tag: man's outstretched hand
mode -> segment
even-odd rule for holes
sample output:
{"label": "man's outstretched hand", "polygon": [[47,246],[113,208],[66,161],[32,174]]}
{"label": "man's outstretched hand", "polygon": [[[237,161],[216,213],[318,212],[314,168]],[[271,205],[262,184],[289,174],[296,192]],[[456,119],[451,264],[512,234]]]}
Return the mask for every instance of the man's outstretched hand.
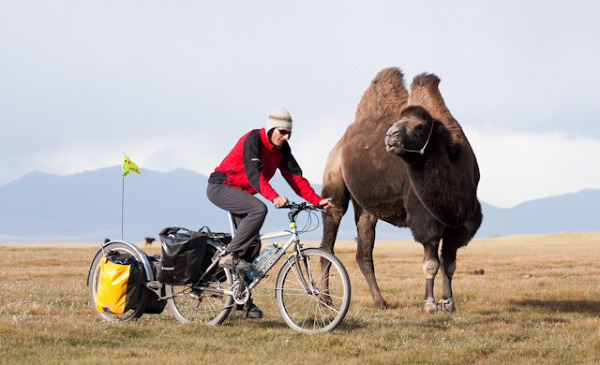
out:
{"label": "man's outstretched hand", "polygon": [[328,209],[335,206],[332,202],[332,199],[330,198],[325,198],[320,201],[318,205],[322,208],[324,209]]}

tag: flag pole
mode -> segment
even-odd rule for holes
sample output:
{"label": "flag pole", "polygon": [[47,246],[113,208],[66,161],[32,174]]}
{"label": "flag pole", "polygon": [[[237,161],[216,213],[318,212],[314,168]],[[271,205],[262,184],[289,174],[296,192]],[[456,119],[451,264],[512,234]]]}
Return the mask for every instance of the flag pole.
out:
{"label": "flag pole", "polygon": [[124,229],[124,190],[124,185],[125,177],[123,177],[122,180],[122,208],[121,233],[122,235],[121,240],[124,240],[124,233],[123,235]]}
{"label": "flag pole", "polygon": [[138,166],[134,163],[123,153],[123,163],[122,167],[123,171],[122,194],[122,213],[121,228],[122,240],[124,240],[124,184],[125,178],[129,173],[129,171],[133,171],[141,175]]}

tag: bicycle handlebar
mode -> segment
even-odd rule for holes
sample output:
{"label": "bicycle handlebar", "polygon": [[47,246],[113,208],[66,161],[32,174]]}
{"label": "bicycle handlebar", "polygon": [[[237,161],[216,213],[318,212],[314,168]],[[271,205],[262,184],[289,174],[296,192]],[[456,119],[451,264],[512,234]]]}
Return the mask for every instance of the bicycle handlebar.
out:
{"label": "bicycle handlebar", "polygon": [[294,222],[296,217],[301,211],[306,210],[324,211],[324,210],[321,206],[309,204],[305,202],[301,203],[287,202],[289,203],[281,207],[278,207],[278,209],[282,208],[286,208],[290,209],[288,216],[290,220],[290,222]]}
{"label": "bicycle handlebar", "polygon": [[297,210],[298,212],[304,210],[317,210],[321,211],[325,210],[320,206],[318,205],[314,205],[306,203],[307,202],[299,203],[290,202],[287,204],[276,208],[278,209],[287,208],[293,210]]}

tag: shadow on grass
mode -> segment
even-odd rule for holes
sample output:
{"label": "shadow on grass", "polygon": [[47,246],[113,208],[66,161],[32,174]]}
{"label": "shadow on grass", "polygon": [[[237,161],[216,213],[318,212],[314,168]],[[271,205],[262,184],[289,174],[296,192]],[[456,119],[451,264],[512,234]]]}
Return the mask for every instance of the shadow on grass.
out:
{"label": "shadow on grass", "polygon": [[[253,320],[252,324],[261,329],[291,329],[284,323],[283,319],[279,320],[267,320],[261,319],[259,320]],[[345,318],[342,322],[333,332],[339,331],[348,332],[365,327],[365,324],[359,321],[352,319]],[[239,323],[230,323],[231,328],[241,324],[242,318]]]}
{"label": "shadow on grass", "polygon": [[250,321],[258,327],[264,329],[278,329],[289,328],[282,319],[278,320],[260,319],[242,319],[245,321]]}
{"label": "shadow on grass", "polygon": [[597,316],[600,312],[600,301],[586,300],[545,300],[525,299],[523,300],[512,300],[510,304],[526,307],[537,307],[549,309],[555,312],[566,313],[577,313],[590,314]]}
{"label": "shadow on grass", "polygon": [[349,317],[345,317],[341,324],[340,324],[334,332],[337,331],[344,331],[349,332],[360,329],[364,328],[368,325],[367,324],[359,318]]}

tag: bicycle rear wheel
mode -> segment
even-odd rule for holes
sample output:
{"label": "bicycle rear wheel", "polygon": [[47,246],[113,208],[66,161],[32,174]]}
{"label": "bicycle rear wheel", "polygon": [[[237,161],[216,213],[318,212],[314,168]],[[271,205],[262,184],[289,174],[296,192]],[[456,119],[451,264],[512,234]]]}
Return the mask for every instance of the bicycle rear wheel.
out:
{"label": "bicycle rear wheel", "polygon": [[[121,242],[111,242],[103,246],[103,251],[100,249],[93,259],[89,269],[87,286],[88,284],[91,305],[95,312],[100,318],[111,321],[121,322],[139,318],[144,312],[149,298],[150,292],[144,288],[141,288],[134,307],[121,314],[117,314],[109,312],[101,312],[96,309],[96,303],[98,284],[101,274],[100,263],[105,254],[112,250],[131,255],[140,263],[140,268],[144,270],[141,262],[140,253],[135,251],[132,246]],[[144,278],[147,276],[143,273]]]}
{"label": "bicycle rear wheel", "polygon": [[279,311],[287,325],[295,330],[306,333],[315,333],[332,331],[342,322],[350,306],[351,289],[349,277],[343,265],[336,256],[329,252],[318,248],[311,248],[301,251],[305,259],[296,261],[293,256],[282,265],[276,281],[275,294]]}
{"label": "bicycle rear wheel", "polygon": [[[214,289],[218,290],[230,288],[233,282],[233,276],[229,270],[215,266],[201,282],[193,284],[177,285],[165,285],[165,291],[169,308],[174,317],[180,322],[196,322],[205,323],[209,325],[217,325],[223,322],[230,312],[233,305],[233,297],[209,290]],[[213,256],[216,251],[215,248],[208,246],[203,267],[209,267]]]}

